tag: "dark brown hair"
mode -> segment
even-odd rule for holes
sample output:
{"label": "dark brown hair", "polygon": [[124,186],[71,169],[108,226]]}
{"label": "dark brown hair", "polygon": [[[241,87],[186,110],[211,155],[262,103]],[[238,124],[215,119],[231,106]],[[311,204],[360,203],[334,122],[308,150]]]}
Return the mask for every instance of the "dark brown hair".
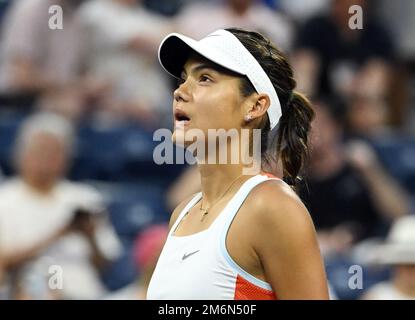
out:
{"label": "dark brown hair", "polygon": [[[274,45],[269,40],[259,33],[233,28],[225,29],[232,33],[246,48],[256,59],[271,80],[280,101],[282,112],[275,134],[270,133],[270,122],[267,115],[261,125],[261,151],[265,164],[271,167],[271,162],[277,163],[281,159],[284,180],[289,184],[295,187],[299,179],[306,162],[309,154],[308,137],[312,121],[314,116],[314,112],[308,99],[302,94],[294,90],[296,86],[296,82],[293,76],[293,71],[285,55]],[[245,76],[241,83],[241,92],[243,96],[248,96],[256,92],[250,81]]]}

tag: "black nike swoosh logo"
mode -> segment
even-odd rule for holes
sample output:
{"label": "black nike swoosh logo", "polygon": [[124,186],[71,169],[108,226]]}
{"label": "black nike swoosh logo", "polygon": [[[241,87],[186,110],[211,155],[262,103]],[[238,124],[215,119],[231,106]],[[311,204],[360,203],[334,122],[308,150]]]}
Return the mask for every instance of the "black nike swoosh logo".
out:
{"label": "black nike swoosh logo", "polygon": [[183,255],[182,260],[182,261],[186,259],[190,256],[191,256],[200,251],[201,250],[196,250],[196,251],[186,254]]}

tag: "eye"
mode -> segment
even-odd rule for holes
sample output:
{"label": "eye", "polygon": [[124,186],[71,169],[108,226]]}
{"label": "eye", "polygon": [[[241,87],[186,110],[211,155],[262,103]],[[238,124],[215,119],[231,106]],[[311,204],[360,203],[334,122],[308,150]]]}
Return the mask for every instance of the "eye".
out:
{"label": "eye", "polygon": [[212,82],[212,79],[207,75],[201,75],[199,81],[202,82]]}

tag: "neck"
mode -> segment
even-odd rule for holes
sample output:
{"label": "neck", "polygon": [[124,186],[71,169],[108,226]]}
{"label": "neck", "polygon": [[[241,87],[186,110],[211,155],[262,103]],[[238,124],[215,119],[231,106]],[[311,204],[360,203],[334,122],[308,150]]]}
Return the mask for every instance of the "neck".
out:
{"label": "neck", "polygon": [[[243,141],[236,140],[234,141],[231,137],[231,142],[222,146],[217,148],[215,153],[210,152],[209,146],[206,150],[203,161],[196,156],[198,160],[198,165],[201,181],[201,188],[203,196],[203,208],[209,208],[224,197],[228,195],[245,181],[261,171],[261,154],[256,150],[249,150],[244,144],[242,147]],[[236,141],[238,141],[237,148],[234,149]],[[248,155],[252,152],[252,156]]]}
{"label": "neck", "polygon": [[243,176],[243,165],[227,164],[199,164],[198,166],[201,178],[201,186],[203,197],[203,203],[204,207],[208,207],[220,200],[220,199],[224,194],[229,192],[243,181],[246,181],[250,176]]}
{"label": "neck", "polygon": [[50,183],[39,182],[28,179],[23,178],[24,183],[33,191],[38,194],[41,195],[45,196],[49,194],[53,190],[54,184]]}

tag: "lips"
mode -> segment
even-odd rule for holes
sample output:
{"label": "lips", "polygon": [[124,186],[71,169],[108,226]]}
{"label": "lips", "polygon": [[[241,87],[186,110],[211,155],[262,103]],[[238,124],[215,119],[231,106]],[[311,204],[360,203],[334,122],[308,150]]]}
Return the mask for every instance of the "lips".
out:
{"label": "lips", "polygon": [[190,118],[183,110],[179,109],[175,109],[174,115],[175,119],[175,125],[178,126],[184,126],[188,125],[191,119]]}

